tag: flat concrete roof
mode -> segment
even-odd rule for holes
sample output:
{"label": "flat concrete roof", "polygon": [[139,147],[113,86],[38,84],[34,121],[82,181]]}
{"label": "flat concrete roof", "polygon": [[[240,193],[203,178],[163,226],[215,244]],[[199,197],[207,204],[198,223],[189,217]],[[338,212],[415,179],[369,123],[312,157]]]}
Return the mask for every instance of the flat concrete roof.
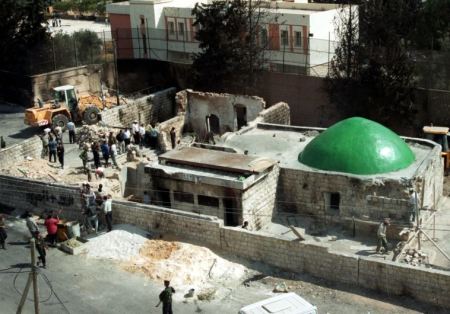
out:
{"label": "flat concrete roof", "polygon": [[370,175],[358,175],[347,173],[325,171],[306,166],[298,161],[298,155],[302,152],[306,145],[325,129],[276,125],[266,127],[262,124],[244,133],[233,133],[224,138],[224,143],[218,144],[223,146],[235,149],[238,153],[248,149],[248,156],[264,156],[279,161],[281,167],[314,172],[333,173],[349,176],[363,178],[389,178],[394,179],[405,178],[409,178],[415,175],[416,171],[427,158],[433,147],[422,145],[419,141],[430,142],[425,140],[415,139],[417,142],[410,143],[412,139],[407,139],[407,142],[415,156],[415,161],[408,167],[399,171]]}
{"label": "flat concrete roof", "polygon": [[250,156],[242,154],[224,152],[220,151],[191,147],[184,147],[186,148],[172,150],[164,154],[159,156],[160,162],[165,163],[194,166],[199,168],[214,169],[229,172],[246,174],[261,173],[276,164],[276,161],[268,157]]}

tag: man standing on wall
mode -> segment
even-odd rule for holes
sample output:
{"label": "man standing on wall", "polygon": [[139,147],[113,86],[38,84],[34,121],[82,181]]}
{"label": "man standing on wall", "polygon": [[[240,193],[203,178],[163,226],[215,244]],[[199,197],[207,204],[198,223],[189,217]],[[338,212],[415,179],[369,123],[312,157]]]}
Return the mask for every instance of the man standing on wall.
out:
{"label": "man standing on wall", "polygon": [[390,224],[390,220],[387,218],[385,218],[380,224],[377,233],[378,242],[376,252],[378,254],[382,253],[381,252],[381,246],[383,246],[384,250],[384,254],[387,254],[388,252],[388,243],[386,238],[386,234],[387,228]]}
{"label": "man standing on wall", "polygon": [[162,313],[165,314],[173,314],[172,307],[172,294],[176,292],[175,291],[174,288],[170,286],[170,281],[168,280],[164,280],[165,289],[160,293],[159,297],[160,301],[156,306],[157,308],[162,302],[163,306]]}

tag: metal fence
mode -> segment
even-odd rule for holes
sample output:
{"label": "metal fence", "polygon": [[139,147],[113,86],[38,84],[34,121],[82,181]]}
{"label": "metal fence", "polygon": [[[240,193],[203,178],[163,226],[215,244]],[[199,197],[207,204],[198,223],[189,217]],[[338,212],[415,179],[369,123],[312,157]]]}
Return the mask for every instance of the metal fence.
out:
{"label": "metal fence", "polygon": [[[82,65],[113,62],[116,54],[118,59],[149,59],[184,64],[191,64],[195,54],[200,52],[199,42],[195,40],[195,31],[167,31],[163,29],[139,28],[121,28],[110,31],[106,31],[90,34],[95,34],[98,40],[94,42],[90,36],[81,36],[67,35],[63,37],[56,35],[50,41],[43,44],[31,54],[32,61],[29,67],[29,74],[43,73],[60,69]],[[263,49],[263,57],[265,61],[265,68],[270,71],[287,73],[304,74],[313,76],[324,77],[328,74],[330,67],[330,62],[339,43],[329,39],[284,37],[280,36],[269,38],[258,37],[257,42]],[[450,90],[450,50],[430,51],[410,51],[411,58],[415,65],[417,82],[419,87],[433,89]]]}

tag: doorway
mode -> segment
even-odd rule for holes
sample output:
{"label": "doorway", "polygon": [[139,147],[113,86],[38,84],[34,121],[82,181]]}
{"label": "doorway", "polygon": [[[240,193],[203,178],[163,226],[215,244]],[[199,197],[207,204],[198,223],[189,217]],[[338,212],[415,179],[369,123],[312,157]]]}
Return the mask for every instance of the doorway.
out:
{"label": "doorway", "polygon": [[247,125],[247,111],[245,106],[240,104],[239,104],[235,106],[236,117],[237,125],[237,130],[239,130],[243,127]]}
{"label": "doorway", "polygon": [[171,208],[171,204],[170,191],[169,189],[164,189],[160,188],[160,193],[159,193],[161,200],[160,206]]}
{"label": "doorway", "polygon": [[239,212],[237,206],[237,202],[235,198],[231,197],[227,197],[223,199],[224,209],[225,210],[224,217],[224,222],[225,226],[237,226],[240,224],[239,219]]}
{"label": "doorway", "polygon": [[208,131],[213,133],[214,134],[220,134],[220,122],[219,118],[215,115],[214,114],[210,114],[208,118],[207,116],[207,120],[209,125],[209,129]]}
{"label": "doorway", "polygon": [[328,213],[333,214],[339,214],[340,206],[340,194],[338,193],[325,193],[325,203]]}

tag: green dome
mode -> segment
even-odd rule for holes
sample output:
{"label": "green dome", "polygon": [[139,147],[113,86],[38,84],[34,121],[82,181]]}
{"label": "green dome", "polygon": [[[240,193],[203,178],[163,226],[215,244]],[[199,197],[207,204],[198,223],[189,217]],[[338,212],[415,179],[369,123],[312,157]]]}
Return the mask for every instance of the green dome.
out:
{"label": "green dome", "polygon": [[322,170],[341,172],[362,175],[385,173],[399,170],[407,167],[413,163],[415,159],[414,154],[406,143],[396,134],[389,129],[373,121],[358,117],[354,117],[343,120],[329,128],[312,140],[299,155],[298,160],[305,165]]}

